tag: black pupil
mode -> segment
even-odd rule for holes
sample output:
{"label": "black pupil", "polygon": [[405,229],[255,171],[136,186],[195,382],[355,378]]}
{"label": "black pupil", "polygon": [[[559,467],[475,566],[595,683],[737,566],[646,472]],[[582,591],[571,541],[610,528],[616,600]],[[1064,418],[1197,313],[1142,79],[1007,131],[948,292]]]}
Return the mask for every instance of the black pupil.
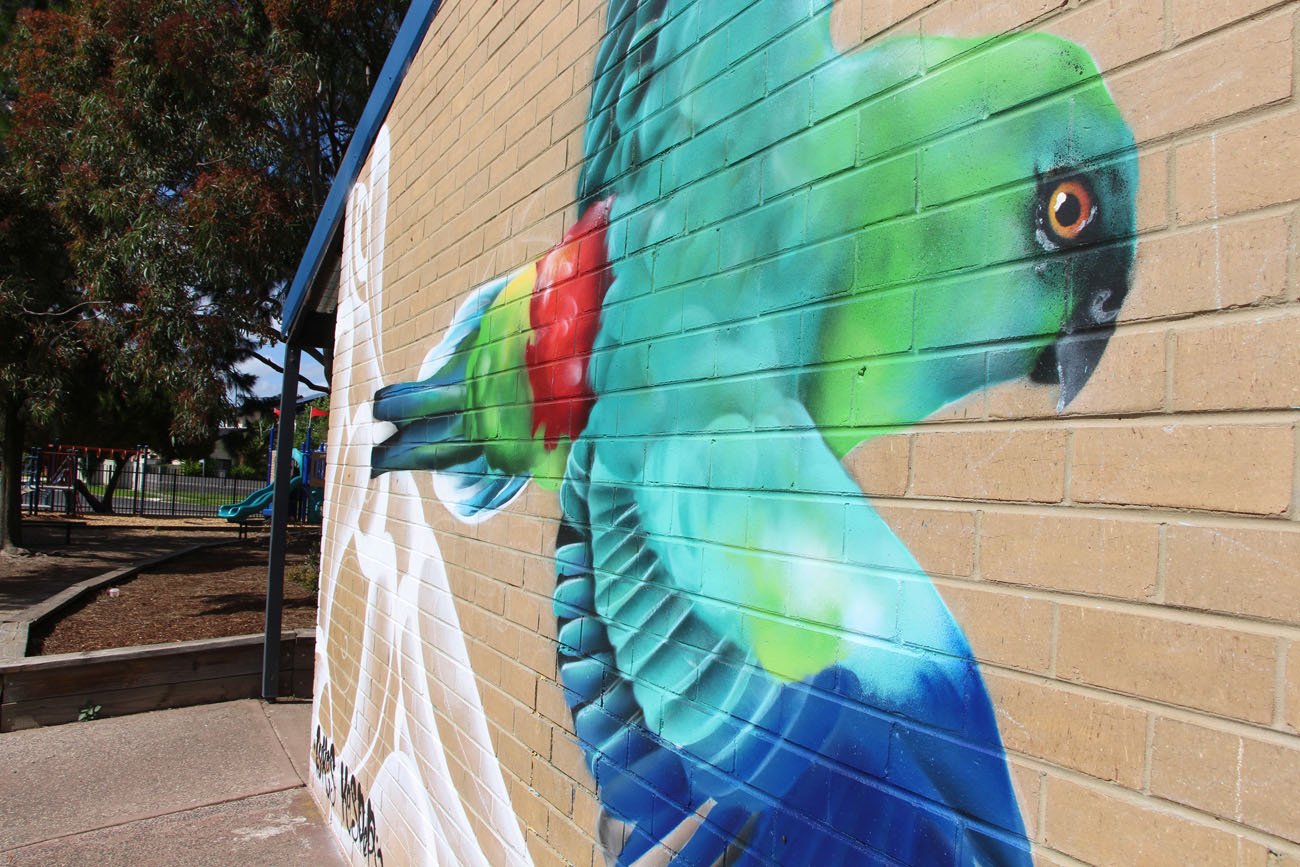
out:
{"label": "black pupil", "polygon": [[1056,196],[1055,212],[1058,223],[1064,227],[1071,227],[1076,225],[1082,216],[1082,205],[1077,195],[1069,192]]}

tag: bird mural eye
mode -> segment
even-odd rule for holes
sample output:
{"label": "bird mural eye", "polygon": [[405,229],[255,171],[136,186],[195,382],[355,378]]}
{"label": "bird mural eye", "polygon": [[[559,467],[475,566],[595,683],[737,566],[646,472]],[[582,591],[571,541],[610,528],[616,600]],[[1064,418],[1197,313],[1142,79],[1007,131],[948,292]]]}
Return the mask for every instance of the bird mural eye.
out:
{"label": "bird mural eye", "polygon": [[1097,204],[1088,186],[1081,180],[1066,180],[1057,184],[1049,196],[1048,209],[1048,222],[1053,235],[1064,241],[1076,241],[1094,220],[1098,211]]}

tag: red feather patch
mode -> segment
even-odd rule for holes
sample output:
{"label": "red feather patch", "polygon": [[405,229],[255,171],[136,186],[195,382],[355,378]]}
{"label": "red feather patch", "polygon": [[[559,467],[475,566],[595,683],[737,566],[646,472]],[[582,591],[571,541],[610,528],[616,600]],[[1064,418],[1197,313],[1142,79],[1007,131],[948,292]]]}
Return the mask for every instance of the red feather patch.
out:
{"label": "red feather patch", "polygon": [[586,426],[595,397],[587,377],[591,351],[599,328],[601,306],[612,279],[606,245],[606,234],[613,197],[591,205],[558,245],[538,260],[535,286],[529,303],[532,338],[524,351],[533,398],[532,434],[544,428],[544,443],[547,451],[555,449],[561,437],[576,438]]}

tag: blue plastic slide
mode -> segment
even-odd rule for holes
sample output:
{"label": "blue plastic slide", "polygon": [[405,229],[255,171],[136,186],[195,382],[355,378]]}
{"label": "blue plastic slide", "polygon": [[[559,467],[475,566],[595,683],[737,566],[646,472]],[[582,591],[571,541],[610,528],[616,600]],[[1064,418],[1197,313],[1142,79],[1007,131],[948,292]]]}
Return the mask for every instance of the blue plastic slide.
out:
{"label": "blue plastic slide", "polygon": [[[240,522],[253,515],[269,510],[274,497],[274,482],[254,492],[239,503],[219,506],[217,516],[232,522]],[[291,494],[300,488],[303,480],[301,473],[290,478],[289,489]],[[302,455],[298,449],[292,449],[292,458],[296,467],[302,468]]]}
{"label": "blue plastic slide", "polygon": [[[274,496],[274,482],[250,495],[238,504],[230,504],[219,506],[217,516],[233,522],[242,521],[251,516],[262,512],[271,506]],[[291,493],[297,490],[302,484],[302,475],[296,475],[289,481],[289,489]]]}

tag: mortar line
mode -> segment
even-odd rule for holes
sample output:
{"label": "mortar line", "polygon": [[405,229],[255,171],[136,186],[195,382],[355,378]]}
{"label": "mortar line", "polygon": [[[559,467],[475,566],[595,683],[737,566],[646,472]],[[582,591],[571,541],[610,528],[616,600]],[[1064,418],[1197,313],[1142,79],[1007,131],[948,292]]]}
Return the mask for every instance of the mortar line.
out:
{"label": "mortar line", "polygon": [[1141,785],[1141,792],[1145,795],[1151,795],[1151,782],[1153,770],[1153,763],[1156,717],[1155,713],[1147,712],[1146,717],[1146,726],[1144,752],[1144,764]]}
{"label": "mortar line", "polygon": [[1273,639],[1282,638],[1300,642],[1300,623],[1269,621],[1242,614],[1215,612],[1109,597],[1104,597],[1031,586],[987,581],[978,582],[949,576],[934,575],[929,578],[938,587],[951,587],[955,589],[973,589],[1072,607],[1107,611],[1156,621],[1223,630]]}
{"label": "mortar line", "polygon": [[1175,383],[1174,378],[1174,372],[1176,356],[1176,347],[1179,331],[1175,328],[1167,328],[1165,332],[1164,358],[1165,364],[1163,407],[1164,413],[1169,414],[1174,412]]}
{"label": "mortar line", "polygon": [[1058,503],[946,499],[935,497],[894,497],[873,495],[869,498],[874,506],[964,512],[981,509],[990,513],[1055,518],[1076,518],[1150,524],[1165,523],[1207,529],[1240,529],[1267,530],[1288,534],[1300,530],[1300,526],[1278,515],[1264,515],[1103,503],[1076,503],[1064,508]]}
{"label": "mortar line", "polygon": [[1162,523],[1158,526],[1157,535],[1157,561],[1154,592],[1149,598],[1152,603],[1164,605],[1166,600],[1168,568],[1168,523]]}
{"label": "mortar line", "polygon": [[1287,675],[1288,651],[1291,643],[1280,637],[1277,642],[1275,673],[1275,695],[1274,726],[1280,730],[1285,730],[1286,725]]}
{"label": "mortar line", "polygon": [[998,677],[1104,703],[1187,724],[1292,750],[1296,750],[1297,736],[1272,728],[1270,723],[1253,723],[1220,715],[1212,711],[1199,710],[1163,702],[1157,699],[1112,691],[1080,681],[1053,679],[1043,674],[998,666],[992,663],[980,662],[981,670],[992,670]]}
{"label": "mortar line", "polygon": [[[988,421],[954,420],[936,420],[920,422],[910,429],[911,433],[992,432],[1005,433],[1010,429],[1060,431],[1088,428],[1118,429],[1136,427],[1196,426],[1203,427],[1215,425],[1252,426],[1273,426],[1294,425],[1300,418],[1300,408],[1283,408],[1186,410],[1171,416],[1162,409],[1088,415],[1001,417]],[[781,431],[737,432],[738,436],[753,436],[759,434],[781,435]],[[837,433],[842,428],[826,427],[828,433]]]}
{"label": "mortar line", "polygon": [[1289,510],[1289,517],[1292,522],[1300,522],[1300,423],[1293,428],[1294,443],[1293,448],[1293,488],[1291,502]]}

